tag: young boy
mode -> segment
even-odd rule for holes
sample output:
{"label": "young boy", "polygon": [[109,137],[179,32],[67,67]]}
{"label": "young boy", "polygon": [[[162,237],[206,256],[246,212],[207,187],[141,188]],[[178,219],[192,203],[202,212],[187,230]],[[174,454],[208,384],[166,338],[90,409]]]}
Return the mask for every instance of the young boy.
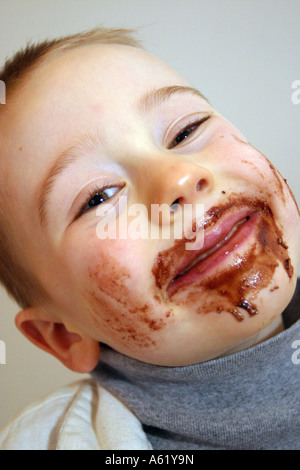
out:
{"label": "young boy", "polygon": [[[299,254],[299,210],[289,187],[270,161],[252,146],[233,125],[224,119],[208,101],[165,63],[142,49],[129,31],[100,29],[28,47],[5,64],[0,77],[6,84],[7,98],[0,110],[1,167],[0,182],[0,277],[8,292],[22,307],[16,318],[16,326],[30,341],[54,356],[74,372],[92,372],[92,379],[68,386],[27,409],[1,432],[1,449],[299,449],[299,367],[293,359],[300,336],[300,323],[294,295]],[[181,226],[184,208],[204,207],[203,216],[194,213],[185,232]],[[101,228],[109,222],[116,222],[116,236],[100,236]],[[161,230],[169,226],[182,237],[161,237]],[[138,214],[130,209],[136,204],[145,209]],[[140,227],[146,227],[147,236],[138,236]],[[191,250],[186,242],[197,239]],[[158,227],[160,236],[152,235]]]}

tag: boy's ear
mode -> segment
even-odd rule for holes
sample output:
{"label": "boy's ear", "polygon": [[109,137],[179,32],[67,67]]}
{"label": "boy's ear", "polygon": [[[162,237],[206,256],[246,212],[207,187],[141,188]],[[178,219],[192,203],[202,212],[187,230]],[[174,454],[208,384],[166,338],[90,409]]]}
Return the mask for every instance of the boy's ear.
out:
{"label": "boy's ear", "polygon": [[67,367],[73,371],[81,373],[87,373],[94,369],[97,364],[99,359],[100,348],[98,342],[85,335],[76,333],[69,331],[64,324],[46,319],[42,319],[44,316],[38,308],[31,307],[19,312],[16,317],[15,322],[17,327],[25,337],[38,347],[54,356],[58,359]]}

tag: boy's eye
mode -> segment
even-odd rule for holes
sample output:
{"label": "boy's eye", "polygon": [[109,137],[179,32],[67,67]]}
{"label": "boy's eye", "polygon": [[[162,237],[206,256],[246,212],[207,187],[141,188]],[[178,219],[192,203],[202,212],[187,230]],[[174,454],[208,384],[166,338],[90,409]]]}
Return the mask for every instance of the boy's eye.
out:
{"label": "boy's eye", "polygon": [[206,121],[212,116],[208,115],[206,116],[205,116],[201,119],[193,123],[190,123],[177,134],[175,138],[168,147],[168,149],[171,149],[175,147],[188,138],[195,130],[199,128],[201,124],[202,124]]}
{"label": "boy's eye", "polygon": [[107,200],[113,197],[121,188],[116,186],[115,187],[97,188],[91,190],[87,199],[83,206],[82,206],[78,216],[79,217],[90,210],[102,204]]}

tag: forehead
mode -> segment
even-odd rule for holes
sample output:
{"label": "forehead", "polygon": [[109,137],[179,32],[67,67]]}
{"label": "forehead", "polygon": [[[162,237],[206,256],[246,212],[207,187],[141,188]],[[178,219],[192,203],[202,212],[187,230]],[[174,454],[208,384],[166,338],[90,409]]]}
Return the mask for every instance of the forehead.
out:
{"label": "forehead", "polygon": [[91,131],[91,126],[102,128],[112,122],[116,127],[121,118],[123,126],[131,123],[137,99],[148,90],[171,85],[188,85],[186,81],[164,62],[147,52],[130,46],[116,45],[88,45],[55,54],[39,65],[7,104],[8,118],[3,120],[2,128],[8,149],[4,163],[10,174],[9,179],[14,186],[18,176],[31,182],[31,193],[38,179],[58,153],[68,146],[73,145],[79,131],[83,133]]}
{"label": "forehead", "polygon": [[66,108],[74,113],[77,109],[81,110],[88,105],[93,104],[102,105],[103,112],[105,104],[118,102],[119,106],[126,102],[127,110],[129,104],[134,102],[139,95],[144,92],[146,88],[161,87],[165,85],[187,85],[186,81],[164,62],[145,51],[133,47],[120,45],[91,45],[79,47],[65,52],[56,53],[38,67],[27,85],[22,92],[22,98],[28,105],[26,110],[28,118],[33,119],[38,112],[40,121],[44,114],[53,111],[55,116]]}
{"label": "forehead", "polygon": [[36,68],[30,77],[7,105],[11,110],[11,118],[6,120],[5,133],[6,141],[13,145],[17,136],[18,148],[23,148],[23,156],[27,148],[32,154],[46,144],[50,154],[59,152],[61,144],[72,145],[72,140],[77,133],[79,128],[82,133],[89,130],[91,118],[96,125],[102,126],[112,120],[116,123],[119,115],[129,121],[138,97],[148,90],[170,85],[189,85],[173,69],[159,59],[145,51],[133,47],[120,45],[89,45],[54,54]]}

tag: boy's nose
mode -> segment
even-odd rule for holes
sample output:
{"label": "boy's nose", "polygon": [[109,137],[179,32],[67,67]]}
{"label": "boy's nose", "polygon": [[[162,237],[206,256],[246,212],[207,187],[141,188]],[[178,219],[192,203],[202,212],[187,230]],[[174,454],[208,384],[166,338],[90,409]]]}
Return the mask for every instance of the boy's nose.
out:
{"label": "boy's nose", "polygon": [[152,203],[161,204],[168,204],[171,209],[174,204],[188,204],[203,203],[203,196],[213,188],[214,180],[212,173],[206,168],[189,161],[176,159],[176,161],[169,164],[163,163],[159,165],[155,168],[151,186],[151,197]]}
{"label": "boy's nose", "polygon": [[148,193],[147,198],[150,204],[164,205],[167,210],[175,215],[179,204],[183,208],[186,203],[194,206],[205,202],[205,196],[213,189],[214,183],[214,177],[210,170],[186,159],[179,157],[171,161],[166,159],[155,164],[149,170],[145,187]]}

